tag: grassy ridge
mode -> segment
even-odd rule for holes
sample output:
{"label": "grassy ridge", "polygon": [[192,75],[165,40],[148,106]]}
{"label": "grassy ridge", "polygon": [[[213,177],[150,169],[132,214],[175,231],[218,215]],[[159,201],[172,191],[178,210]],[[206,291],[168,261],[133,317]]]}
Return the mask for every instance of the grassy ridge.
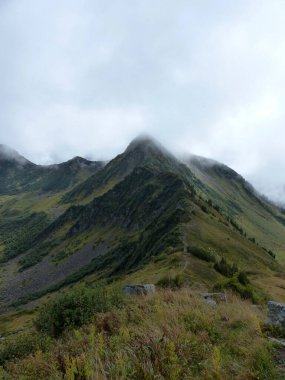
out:
{"label": "grassy ridge", "polygon": [[246,182],[243,178],[231,169],[224,165],[210,160],[199,158],[193,158],[187,163],[198,178],[206,185],[203,191],[205,197],[209,199],[220,208],[225,215],[242,227],[248,238],[254,239],[260,246],[277,253],[278,260],[283,263],[285,259],[285,249],[284,251],[285,239],[284,226],[282,212],[276,207],[255,191],[250,184]]}
{"label": "grassy ridge", "polygon": [[[279,210],[258,197],[250,187],[237,173],[221,165],[199,168],[199,173],[191,169],[151,141],[133,142],[127,150],[74,187],[48,195],[43,193],[5,197],[0,205],[0,227],[3,220],[4,229],[11,223],[14,236],[25,235],[23,239],[17,239],[11,251],[13,255],[21,253],[21,257],[9,261],[2,266],[0,286],[4,302],[17,304],[36,298],[87,277],[96,280],[104,278],[110,281],[138,272],[145,275],[144,267],[155,264],[157,270],[170,270],[174,265],[174,254],[180,255],[179,264],[195,282],[212,287],[223,279],[214,268],[214,264],[224,259],[244,272],[254,286],[258,286],[262,292],[283,301],[282,289],[285,285],[285,280],[282,276],[283,268],[280,264],[285,231]],[[17,224],[23,214],[30,209],[37,211],[39,216],[43,211],[49,224],[43,228],[38,222],[34,231],[28,224],[22,231]],[[187,251],[187,247],[203,249],[211,259],[204,262]],[[102,255],[97,256],[94,248],[100,240],[107,248]],[[0,248],[2,253],[7,253],[7,243],[1,237]],[[60,170],[66,169],[70,174],[70,162],[66,168],[63,164]],[[23,252],[24,242],[31,246]],[[80,166],[75,162],[76,174]],[[31,205],[34,195],[36,204]]]}
{"label": "grassy ridge", "polygon": [[[1,375],[3,379],[39,380],[50,379],[113,379],[132,380],[154,379],[181,380],[185,379],[210,380],[239,379],[250,380],[280,379],[273,362],[273,349],[262,332],[262,325],[264,321],[264,313],[256,308],[252,308],[251,304],[228,294],[228,303],[219,305],[214,309],[203,302],[198,294],[187,289],[177,291],[161,291],[153,296],[125,299],[125,305],[118,309],[114,308],[105,313],[94,314],[94,322],[74,331],[70,331],[58,340],[49,341],[43,346],[42,340],[34,346],[37,351],[23,359],[5,362]],[[15,351],[16,343],[9,348]],[[19,349],[23,347],[21,342]]]}

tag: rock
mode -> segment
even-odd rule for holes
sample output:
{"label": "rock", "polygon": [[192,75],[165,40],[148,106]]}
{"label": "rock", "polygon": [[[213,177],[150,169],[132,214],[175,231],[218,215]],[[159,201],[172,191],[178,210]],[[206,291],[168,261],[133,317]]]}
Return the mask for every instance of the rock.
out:
{"label": "rock", "polygon": [[217,303],[222,302],[227,302],[227,299],[225,294],[223,293],[200,293],[201,296],[208,305],[213,306],[213,307],[217,305]]}
{"label": "rock", "polygon": [[285,348],[285,341],[284,339],[280,339],[269,337],[268,339],[274,343],[275,343]]}
{"label": "rock", "polygon": [[155,293],[156,291],[155,285],[151,284],[144,284],[140,285],[125,285],[123,288],[124,293],[128,295],[146,295]]}
{"label": "rock", "polygon": [[210,306],[214,307],[217,306],[217,303],[214,299],[210,298],[204,298],[205,303],[209,305]]}
{"label": "rock", "polygon": [[268,324],[276,326],[280,326],[284,328],[285,328],[285,304],[280,303],[272,301],[269,301],[268,304]]}

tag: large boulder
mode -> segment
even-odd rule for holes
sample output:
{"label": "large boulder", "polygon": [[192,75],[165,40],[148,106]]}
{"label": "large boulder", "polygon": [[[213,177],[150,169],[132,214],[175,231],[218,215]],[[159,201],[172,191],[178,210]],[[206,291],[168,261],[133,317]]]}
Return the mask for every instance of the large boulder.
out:
{"label": "large boulder", "polygon": [[284,328],[285,328],[285,304],[280,303],[272,301],[269,301],[268,304],[268,324],[274,325],[276,326],[280,326]]}
{"label": "large boulder", "polygon": [[124,293],[128,295],[146,295],[155,293],[156,290],[155,285],[151,284],[144,284],[140,285],[125,285],[123,288]]}

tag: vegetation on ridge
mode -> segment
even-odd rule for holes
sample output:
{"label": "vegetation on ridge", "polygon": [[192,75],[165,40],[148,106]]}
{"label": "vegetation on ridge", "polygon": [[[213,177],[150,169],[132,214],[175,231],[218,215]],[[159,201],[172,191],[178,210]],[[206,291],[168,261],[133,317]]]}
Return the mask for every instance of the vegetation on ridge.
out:
{"label": "vegetation on ridge", "polygon": [[[99,309],[94,305],[93,322],[73,331],[69,329],[60,339],[51,341],[38,333],[38,343],[33,346],[28,342],[26,356],[23,357],[23,341],[20,337],[14,338],[0,347],[0,359],[4,365],[1,375],[3,379],[39,380],[50,379],[123,379],[146,379],[159,378],[168,380],[199,379],[216,379],[275,380],[280,379],[272,359],[273,347],[262,333],[263,312],[247,303],[228,293],[228,303],[222,303],[213,308],[204,303],[197,293],[185,288],[177,291],[162,291],[152,296],[145,297],[125,298],[124,304],[115,302],[111,307],[108,300],[105,306],[100,297]],[[62,326],[63,321],[67,322],[66,327],[71,326],[70,321],[80,321],[82,307],[92,311],[92,302],[86,303],[74,300],[71,307],[70,301],[75,293],[71,293],[57,297],[48,304],[50,308],[43,308],[36,323],[39,328],[46,326],[45,322],[49,320]],[[59,312],[54,306],[60,301],[64,301]],[[9,356],[9,350],[14,353],[14,361]],[[108,311],[101,313],[100,308]]]}
{"label": "vegetation on ridge", "polygon": [[[273,363],[272,348],[263,335],[261,326],[264,319],[263,306],[268,296],[283,301],[285,283],[283,263],[285,236],[284,214],[278,208],[258,195],[242,177],[224,165],[207,165],[207,161],[197,163],[181,162],[151,141],[134,141],[126,151],[105,165],[93,163],[77,158],[55,167],[42,168],[25,161],[22,167],[10,161],[0,176],[4,178],[0,192],[0,307],[3,314],[0,318],[0,333],[5,339],[0,342],[0,361],[4,366],[1,376],[5,379],[90,379],[94,378],[135,379],[278,379]],[[143,298],[125,298],[118,292],[112,293],[110,289],[121,287],[127,283],[155,283],[160,290],[155,296]],[[212,308],[204,304],[199,295],[200,290],[207,291],[211,289],[229,292],[229,303]],[[77,287],[83,280],[91,287]],[[261,308],[253,308],[250,302],[258,304]]]}

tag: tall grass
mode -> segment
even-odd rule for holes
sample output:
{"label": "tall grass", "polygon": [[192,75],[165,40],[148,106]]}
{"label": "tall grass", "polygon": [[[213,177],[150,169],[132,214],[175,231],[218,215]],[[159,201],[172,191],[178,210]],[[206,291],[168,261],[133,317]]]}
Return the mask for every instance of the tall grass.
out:
{"label": "tall grass", "polygon": [[169,380],[194,379],[213,380],[278,379],[272,358],[271,347],[263,335],[260,327],[263,320],[263,313],[257,308],[253,308],[250,302],[243,301],[229,293],[228,303],[220,304],[214,308],[204,303],[200,296],[187,289],[174,291],[164,290],[152,296],[142,297],[130,297],[123,308],[96,314],[94,322],[79,329],[68,332],[55,342],[52,349],[46,352],[38,351],[24,359],[6,362],[2,371],[2,379],[39,380],[43,379],[88,380],[121,380],[125,379],[142,380],[162,379]]}

